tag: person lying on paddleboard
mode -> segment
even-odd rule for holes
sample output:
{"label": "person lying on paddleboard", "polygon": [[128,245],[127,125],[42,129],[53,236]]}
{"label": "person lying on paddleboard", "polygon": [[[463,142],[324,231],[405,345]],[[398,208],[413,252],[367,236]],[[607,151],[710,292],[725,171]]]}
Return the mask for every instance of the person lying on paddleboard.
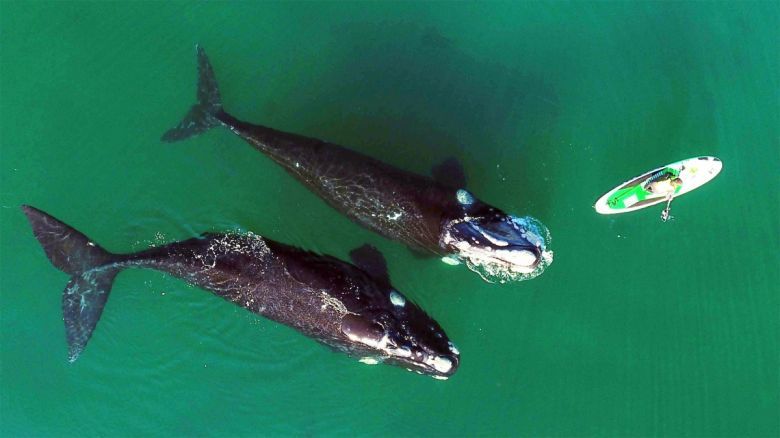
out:
{"label": "person lying on paddleboard", "polygon": [[681,189],[683,182],[679,175],[680,172],[670,168],[666,168],[649,179],[645,186],[645,190],[653,194],[658,195],[672,196],[678,192]]}
{"label": "person lying on paddleboard", "polygon": [[667,167],[651,177],[645,185],[645,190],[655,195],[660,195],[665,197],[667,202],[665,209],[661,212],[661,218],[664,223],[671,218],[670,211],[671,203],[675,194],[682,188],[683,181],[679,176],[681,172],[675,169]]}

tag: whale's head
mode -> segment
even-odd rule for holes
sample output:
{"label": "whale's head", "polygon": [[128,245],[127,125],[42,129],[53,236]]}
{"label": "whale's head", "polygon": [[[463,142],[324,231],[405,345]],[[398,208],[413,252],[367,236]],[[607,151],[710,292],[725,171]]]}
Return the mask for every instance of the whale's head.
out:
{"label": "whale's head", "polygon": [[316,339],[367,364],[388,363],[443,380],[454,374],[459,366],[459,352],[438,323],[413,302],[408,299],[391,285],[385,260],[381,253],[368,244],[349,252],[353,265],[332,257],[319,255],[270,241],[269,245],[284,271],[282,276],[309,293],[295,294],[296,301],[307,305],[284,307],[287,318],[294,318],[295,326]]}
{"label": "whale's head", "polygon": [[459,352],[436,321],[427,315],[422,309],[391,287],[386,295],[389,306],[374,307],[360,313],[346,313],[342,319],[341,326],[342,333],[354,344],[358,344],[359,348],[353,348],[353,354],[361,356],[360,362],[373,364],[381,362],[400,366],[417,373],[428,375],[438,379],[446,379],[455,373],[459,365]]}
{"label": "whale's head", "polygon": [[478,200],[465,190],[461,189],[456,192],[457,204],[456,214],[444,223],[440,243],[443,249],[467,264],[469,268],[479,273],[485,280],[502,282],[529,279],[538,275],[552,262],[552,252],[548,249],[550,238],[546,227],[533,218],[513,216]]}

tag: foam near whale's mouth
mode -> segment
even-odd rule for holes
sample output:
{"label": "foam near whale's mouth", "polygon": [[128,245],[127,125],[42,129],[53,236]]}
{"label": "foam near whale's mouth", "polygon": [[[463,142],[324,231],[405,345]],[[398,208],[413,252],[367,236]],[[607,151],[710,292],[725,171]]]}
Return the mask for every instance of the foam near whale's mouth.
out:
{"label": "foam near whale's mouth", "polygon": [[446,224],[441,240],[441,245],[451,251],[472,270],[478,273],[488,282],[503,282],[528,280],[541,274],[552,263],[553,253],[549,250],[550,234],[546,227],[533,217],[517,217],[500,213],[496,213],[485,217],[466,217],[453,220]]}

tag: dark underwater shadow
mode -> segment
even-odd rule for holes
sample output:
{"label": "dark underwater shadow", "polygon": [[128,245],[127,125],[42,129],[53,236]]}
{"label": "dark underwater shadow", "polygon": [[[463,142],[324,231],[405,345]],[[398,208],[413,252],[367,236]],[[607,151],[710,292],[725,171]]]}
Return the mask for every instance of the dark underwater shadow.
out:
{"label": "dark underwater shadow", "polygon": [[[535,178],[525,177],[527,167],[533,165],[528,153],[545,149],[545,144],[535,148],[534,143],[546,140],[558,117],[558,97],[552,86],[543,78],[520,67],[518,60],[478,59],[458,46],[457,38],[442,34],[435,27],[406,22],[357,22],[334,27],[329,76],[323,77],[311,100],[321,107],[321,112],[308,109],[306,117],[296,121],[306,134],[336,142],[407,170],[429,175],[431,167],[448,157],[456,157],[463,165],[471,188],[479,195],[496,198],[508,190],[495,184],[507,173],[513,174],[512,184],[521,187],[533,187],[539,183]],[[543,196],[523,193],[523,197],[531,197],[535,209],[546,210]],[[295,108],[275,108],[283,113],[282,118],[300,117],[301,111]]]}

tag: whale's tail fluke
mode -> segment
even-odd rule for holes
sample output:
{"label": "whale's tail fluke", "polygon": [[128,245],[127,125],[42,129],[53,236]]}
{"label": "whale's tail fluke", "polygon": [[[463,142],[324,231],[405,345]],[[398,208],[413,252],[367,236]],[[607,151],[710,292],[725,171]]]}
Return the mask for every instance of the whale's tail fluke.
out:
{"label": "whale's tail fluke", "polygon": [[80,232],[42,211],[23,204],[22,209],[31,224],[34,235],[40,243],[52,264],[57,268],[71,276],[62,296],[62,306],[69,351],[69,361],[75,361],[86,345],[101,315],[116,275],[123,268],[115,266],[115,262],[120,261],[122,257],[105,251]]}
{"label": "whale's tail fluke", "polygon": [[202,47],[196,45],[198,68],[197,101],[178,125],[163,134],[162,141],[173,142],[185,139],[202,133],[223,123],[216,117],[222,110],[222,104],[217,82],[211,65]]}

